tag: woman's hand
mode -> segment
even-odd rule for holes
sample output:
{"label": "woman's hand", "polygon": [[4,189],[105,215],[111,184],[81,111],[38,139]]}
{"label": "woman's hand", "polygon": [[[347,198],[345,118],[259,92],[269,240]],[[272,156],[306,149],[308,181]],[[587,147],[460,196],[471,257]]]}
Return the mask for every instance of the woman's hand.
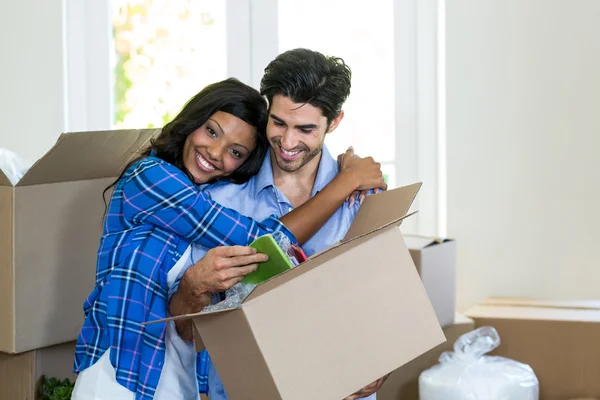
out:
{"label": "woman's hand", "polygon": [[381,170],[381,164],[374,161],[372,157],[361,158],[354,154],[354,150],[351,146],[345,153],[338,156],[338,163],[340,167],[340,172],[349,176],[351,181],[356,185],[355,190],[348,198],[350,201],[350,208],[357,199],[360,205],[364,200],[369,190],[373,189],[377,193],[387,189],[387,185],[383,178],[383,174]]}
{"label": "woman's hand", "polygon": [[[258,268],[258,264],[268,260],[268,256],[258,253],[253,248],[241,246],[224,246],[210,249],[203,258],[187,270],[183,275],[177,291],[173,295],[170,301],[169,311],[171,316],[176,316],[199,312],[205,307],[211,304],[211,293],[225,291],[241,281],[245,276]],[[175,320],[177,332],[184,341],[191,342],[193,338],[191,319]]]}
{"label": "woman's hand", "polygon": [[221,292],[225,291],[241,281],[246,275],[254,271],[258,268],[258,264],[268,260],[268,255],[257,253],[256,249],[250,247],[240,246],[221,246],[209,250],[203,258],[193,266],[189,268],[184,275],[183,279],[191,280],[190,286],[195,288],[198,293],[206,293]]}

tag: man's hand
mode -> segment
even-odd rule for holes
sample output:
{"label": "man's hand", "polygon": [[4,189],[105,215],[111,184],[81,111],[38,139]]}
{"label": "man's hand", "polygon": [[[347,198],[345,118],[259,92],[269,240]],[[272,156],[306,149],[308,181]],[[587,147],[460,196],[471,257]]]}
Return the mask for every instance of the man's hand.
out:
{"label": "man's hand", "polygon": [[389,374],[385,376],[368,385],[364,388],[355,393],[347,397],[343,400],[354,400],[364,398],[369,396],[377,392],[381,387],[387,378],[388,378]]}
{"label": "man's hand", "polygon": [[[225,291],[239,282],[248,274],[256,270],[259,263],[267,261],[269,256],[258,254],[254,248],[240,246],[225,246],[214,248],[208,251],[204,258],[191,267],[184,273],[177,291],[172,297],[170,303],[170,316],[175,316],[198,312],[211,303],[211,293]],[[175,320],[177,330],[182,339],[189,342],[193,340],[191,320]]]}

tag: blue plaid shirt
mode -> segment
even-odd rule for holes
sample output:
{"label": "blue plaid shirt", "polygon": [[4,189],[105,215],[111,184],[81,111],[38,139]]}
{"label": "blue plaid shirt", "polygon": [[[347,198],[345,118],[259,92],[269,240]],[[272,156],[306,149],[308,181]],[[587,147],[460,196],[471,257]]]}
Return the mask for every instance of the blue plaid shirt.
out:
{"label": "blue plaid shirt", "polygon": [[165,355],[165,322],[143,326],[143,322],[167,317],[168,307],[167,274],[192,242],[211,248],[226,245],[246,245],[261,235],[280,230],[295,241],[292,234],[274,217],[270,217],[260,224],[212,201],[178,168],[158,158],[151,156],[135,162],[117,183],[106,214],[97,259],[95,288],[84,304],[85,321],[78,338],[73,371],[77,373],[93,365],[110,348],[110,363],[115,367],[117,382],[136,394],[136,399],[152,399],[159,381]]}

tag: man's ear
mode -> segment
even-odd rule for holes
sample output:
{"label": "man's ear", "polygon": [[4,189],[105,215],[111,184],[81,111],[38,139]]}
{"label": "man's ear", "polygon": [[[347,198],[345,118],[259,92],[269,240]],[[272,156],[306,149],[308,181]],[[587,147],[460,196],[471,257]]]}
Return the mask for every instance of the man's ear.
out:
{"label": "man's ear", "polygon": [[332,120],[329,126],[329,128],[327,132],[325,133],[330,133],[334,131],[338,126],[342,120],[344,116],[344,111],[342,110],[337,117]]}

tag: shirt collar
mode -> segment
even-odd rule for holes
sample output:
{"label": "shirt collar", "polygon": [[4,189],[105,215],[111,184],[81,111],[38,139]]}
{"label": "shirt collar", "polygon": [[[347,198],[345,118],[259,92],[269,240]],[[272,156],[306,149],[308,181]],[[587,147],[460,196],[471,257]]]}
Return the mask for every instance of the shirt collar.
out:
{"label": "shirt collar", "polygon": [[[317,174],[313,188],[312,197],[320,191],[339,173],[339,167],[337,161],[333,159],[326,146],[323,145],[321,158],[319,164]],[[262,190],[268,187],[274,187],[273,172],[271,162],[270,149],[266,155],[260,170],[255,179],[255,188],[254,197],[256,198]]]}
{"label": "shirt collar", "polygon": [[265,157],[262,165],[258,173],[255,178],[255,190],[254,195],[255,199],[262,190],[266,188],[274,185],[273,175],[271,161],[270,152],[271,152],[269,148]]}
{"label": "shirt collar", "polygon": [[322,150],[322,155],[317,173],[313,190],[311,197],[316,195],[319,192],[335,178],[339,171],[339,166],[336,160],[334,160],[324,144]]}

